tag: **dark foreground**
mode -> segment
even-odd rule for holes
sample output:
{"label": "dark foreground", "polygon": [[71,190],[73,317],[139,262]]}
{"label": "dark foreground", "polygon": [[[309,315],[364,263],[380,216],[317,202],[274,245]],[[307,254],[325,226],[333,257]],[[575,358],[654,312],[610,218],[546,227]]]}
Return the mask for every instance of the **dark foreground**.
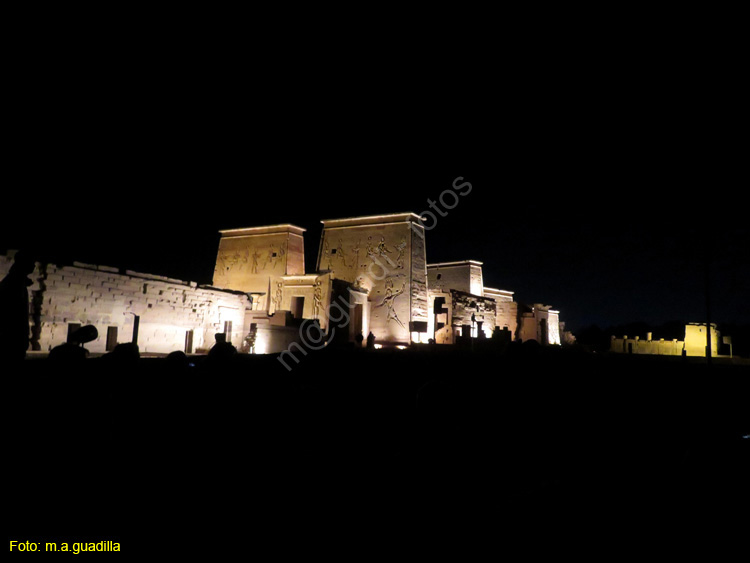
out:
{"label": "dark foreground", "polygon": [[225,554],[280,559],[299,555],[357,559],[375,554],[391,559],[452,551],[466,558],[475,548],[495,556],[521,546],[528,555],[602,550],[602,554],[620,553],[655,539],[670,547],[687,546],[718,529],[729,538],[743,528],[750,471],[750,367],[703,364],[668,358],[594,356],[560,350],[518,350],[502,355],[454,350],[366,351],[329,349],[309,354],[289,372],[272,356],[239,356],[214,363],[197,358],[193,367],[158,359],[142,359],[129,365],[94,358],[72,365],[30,360],[16,373],[3,372],[5,420],[5,507],[10,539],[37,541],[119,541],[126,559],[199,553],[210,558]]}

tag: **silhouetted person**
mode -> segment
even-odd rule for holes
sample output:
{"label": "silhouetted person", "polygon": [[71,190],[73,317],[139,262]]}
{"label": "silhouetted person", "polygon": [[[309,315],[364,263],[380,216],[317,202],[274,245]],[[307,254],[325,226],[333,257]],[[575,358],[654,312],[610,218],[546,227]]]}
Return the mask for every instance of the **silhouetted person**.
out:
{"label": "silhouetted person", "polygon": [[50,352],[48,357],[48,361],[63,363],[68,364],[81,362],[87,358],[88,352],[85,348],[71,342],[68,342],[54,347]]}
{"label": "silhouetted person", "polygon": [[27,277],[34,271],[34,260],[21,251],[14,256],[14,262],[7,276],[0,283],[0,358],[6,361],[19,362],[24,360],[29,344],[30,329],[29,320],[29,297],[28,288],[33,282]]}
{"label": "silhouetted person", "polygon": [[182,375],[187,374],[193,365],[185,352],[177,350],[172,352],[167,355],[164,361],[164,373],[171,375]]}
{"label": "silhouetted person", "polygon": [[370,350],[374,349],[375,335],[371,332],[369,332],[367,339],[367,349],[371,349]]}
{"label": "silhouetted person", "polygon": [[116,367],[131,368],[136,366],[140,358],[140,354],[138,344],[132,343],[120,343],[116,345],[114,349],[103,357],[105,361]]}
{"label": "silhouetted person", "polygon": [[210,364],[224,363],[234,357],[237,353],[236,348],[230,343],[226,341],[226,334],[222,333],[216,333],[215,336],[216,343],[214,345],[209,351],[207,358]]}
{"label": "silhouetted person", "polygon": [[357,346],[357,347],[361,348],[364,340],[364,336],[363,336],[362,332],[358,332],[356,336],[355,335],[355,339]]}
{"label": "silhouetted person", "polygon": [[167,355],[166,359],[166,363],[169,369],[174,370],[181,370],[187,368],[189,365],[189,359],[187,355],[182,351],[173,351]]}
{"label": "silhouetted person", "polygon": [[93,341],[98,338],[98,331],[94,325],[86,325],[78,329],[70,335],[67,342],[52,349],[49,355],[49,360],[68,363],[81,361],[86,359],[89,353],[87,349],[82,346],[85,344]]}
{"label": "silhouetted person", "polygon": [[527,340],[522,342],[521,346],[521,350],[524,355],[533,356],[539,355],[541,352],[541,344],[536,340]]}

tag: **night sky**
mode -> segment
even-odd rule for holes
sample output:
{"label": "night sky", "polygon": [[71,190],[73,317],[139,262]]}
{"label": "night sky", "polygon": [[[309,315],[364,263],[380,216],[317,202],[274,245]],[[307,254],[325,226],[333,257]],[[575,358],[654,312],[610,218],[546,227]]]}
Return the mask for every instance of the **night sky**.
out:
{"label": "night sky", "polygon": [[210,283],[220,229],[290,223],[306,228],[307,271],[314,270],[322,219],[425,210],[461,177],[473,187],[427,234],[428,262],[474,259],[484,262],[485,285],[515,292],[517,302],[552,304],[573,331],[594,323],[603,327],[630,322],[704,321],[704,249],[709,243],[712,259],[712,321],[728,323],[750,323],[747,203],[740,197],[746,185],[735,173],[741,150],[718,126],[734,128],[720,106],[706,118],[695,111],[698,96],[687,96],[675,77],[658,65],[612,71],[598,64],[573,66],[553,61],[542,66],[512,65],[479,73],[416,72],[416,67],[323,70],[300,60],[294,68],[254,69],[240,76],[222,67],[151,69],[134,82],[104,71],[95,81],[66,73],[54,98],[37,89],[17,93],[34,112],[21,112],[7,157],[11,169],[4,193],[21,195],[19,201],[4,200],[0,248],[27,247],[55,261],[74,260]]}

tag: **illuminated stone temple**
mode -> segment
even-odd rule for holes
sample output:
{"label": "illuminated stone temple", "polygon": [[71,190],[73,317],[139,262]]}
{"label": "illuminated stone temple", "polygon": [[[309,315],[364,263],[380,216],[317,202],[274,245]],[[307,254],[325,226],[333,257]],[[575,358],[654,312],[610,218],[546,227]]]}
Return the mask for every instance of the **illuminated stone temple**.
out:
{"label": "illuminated stone temple", "polygon": [[[424,229],[417,214],[401,213],[323,221],[315,268],[308,272],[305,265],[304,228],[288,224],[221,230],[213,281],[209,286],[125,270],[75,263],[71,267],[39,263],[32,277],[30,312],[33,350],[45,352],[64,342],[82,325],[96,325],[99,337],[86,346],[92,352],[108,352],[119,342],[137,342],[142,353],[167,353],[177,350],[193,353],[207,352],[219,334],[241,351],[255,353],[277,353],[307,345],[314,348],[334,342],[367,342],[368,336],[379,346],[406,346],[413,343],[455,344],[473,339],[535,340],[543,344],[560,344],[570,337],[559,320],[559,312],[539,303],[529,307],[515,302],[513,292],[484,286],[482,263],[476,260],[436,263],[427,263]],[[13,261],[11,253],[0,260],[0,276],[5,276]],[[326,337],[309,342],[311,326]]]}
{"label": "illuminated stone temple", "polygon": [[540,304],[519,307],[513,298],[514,292],[485,287],[481,261],[471,260],[431,264],[427,262],[424,229],[417,214],[403,213],[323,221],[315,271],[305,272],[303,238],[305,229],[289,224],[222,231],[213,283],[214,287],[246,293],[253,304],[245,323],[249,327],[255,353],[281,352],[305,337],[299,326],[306,320],[315,322],[322,330],[349,341],[365,340],[371,333],[378,346],[404,346],[414,343],[456,344],[464,339],[488,339],[499,336],[508,340],[535,340],[545,344],[560,344],[565,332],[557,311]]}

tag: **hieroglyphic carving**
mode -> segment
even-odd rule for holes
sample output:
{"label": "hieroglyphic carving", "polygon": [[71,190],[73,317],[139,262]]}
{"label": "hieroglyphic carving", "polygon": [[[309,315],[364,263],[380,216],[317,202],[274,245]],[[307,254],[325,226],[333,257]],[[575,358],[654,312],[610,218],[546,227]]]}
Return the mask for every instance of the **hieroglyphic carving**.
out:
{"label": "hieroglyphic carving", "polygon": [[372,236],[368,236],[368,239],[366,245],[366,253],[368,257],[372,259],[372,258],[376,257],[375,248],[372,243]]}
{"label": "hieroglyphic carving", "polygon": [[225,253],[219,256],[218,262],[225,273],[231,269],[241,273],[249,264],[250,274],[257,274],[264,271],[270,266],[272,270],[276,268],[279,263],[284,263],[287,251],[286,242],[278,246],[271,244],[267,251],[263,252],[258,249],[246,249],[242,252],[236,251],[232,254]]}
{"label": "hieroglyphic carving", "polygon": [[330,269],[330,252],[329,243],[327,239],[324,242],[320,264],[321,269]]}
{"label": "hieroglyphic carving", "polygon": [[269,246],[268,255],[264,267],[270,264],[272,269],[275,269],[279,263],[284,263],[284,259],[286,252],[286,242],[277,247],[272,244]]}
{"label": "hieroglyphic carving", "polygon": [[320,311],[322,307],[322,285],[319,279],[314,283],[313,300],[313,319],[319,319]]}
{"label": "hieroglyphic carving", "polygon": [[424,241],[421,237],[416,236],[412,237],[410,261],[411,263],[411,309],[412,321],[423,321],[428,320],[428,310],[429,306],[427,288],[426,259]]}

